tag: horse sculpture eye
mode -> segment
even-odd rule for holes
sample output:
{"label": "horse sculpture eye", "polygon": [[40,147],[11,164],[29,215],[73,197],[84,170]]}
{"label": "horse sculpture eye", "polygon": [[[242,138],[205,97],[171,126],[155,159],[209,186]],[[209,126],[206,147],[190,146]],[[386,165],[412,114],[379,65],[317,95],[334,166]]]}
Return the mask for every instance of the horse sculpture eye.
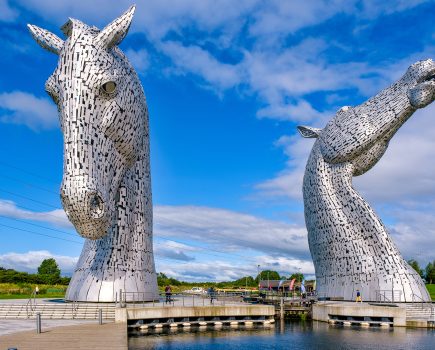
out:
{"label": "horse sculpture eye", "polygon": [[102,86],[103,91],[108,94],[113,94],[116,90],[116,83],[112,81],[111,81],[104,83]]}

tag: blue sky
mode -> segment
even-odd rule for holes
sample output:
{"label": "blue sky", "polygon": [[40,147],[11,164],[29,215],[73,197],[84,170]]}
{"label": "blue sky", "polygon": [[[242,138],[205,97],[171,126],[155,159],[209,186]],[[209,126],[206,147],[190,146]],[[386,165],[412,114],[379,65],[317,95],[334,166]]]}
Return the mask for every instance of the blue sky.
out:
{"label": "blue sky", "polygon": [[[420,59],[435,58],[434,1],[271,1],[139,0],[130,32],[120,46],[139,73],[147,97],[150,113],[152,173],[155,222],[155,250],[157,269],[174,277],[191,280],[223,280],[256,273],[258,263],[287,275],[300,270],[310,276],[314,271],[307,246],[301,191],[303,169],[313,142],[296,136],[296,125],[303,124],[322,128],[340,106],[359,104],[401,76],[409,65]],[[56,66],[57,56],[41,49],[27,32],[26,23],[32,23],[62,36],[59,28],[70,16],[101,28],[131,6],[130,1],[0,0],[0,148],[0,266],[33,271],[46,256],[55,256],[65,273],[70,273],[81,250],[82,240],[66,220],[58,196],[62,172],[62,139],[55,106],[44,91],[44,83]],[[435,221],[433,215],[435,208],[435,107],[431,106],[416,113],[394,137],[386,154],[373,170],[356,180],[354,184],[385,221],[405,258],[414,258],[424,265],[435,258]]]}

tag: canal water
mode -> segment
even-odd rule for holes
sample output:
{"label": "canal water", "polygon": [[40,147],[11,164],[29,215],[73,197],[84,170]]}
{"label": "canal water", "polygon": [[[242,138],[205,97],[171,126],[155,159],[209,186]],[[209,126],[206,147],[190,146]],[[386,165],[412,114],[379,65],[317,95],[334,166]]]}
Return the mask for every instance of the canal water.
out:
{"label": "canal water", "polygon": [[267,328],[263,326],[248,328],[236,328],[224,327],[220,329],[191,327],[189,331],[177,330],[161,330],[145,333],[137,332],[129,334],[129,350],[141,350],[145,349],[162,350],[207,350],[278,349],[307,349],[344,350],[355,349],[398,350],[402,349],[429,350],[435,350],[435,330],[425,329],[414,329],[398,327],[394,328],[387,328],[373,327],[367,328],[336,326],[321,322],[294,322],[278,323],[274,326]]}

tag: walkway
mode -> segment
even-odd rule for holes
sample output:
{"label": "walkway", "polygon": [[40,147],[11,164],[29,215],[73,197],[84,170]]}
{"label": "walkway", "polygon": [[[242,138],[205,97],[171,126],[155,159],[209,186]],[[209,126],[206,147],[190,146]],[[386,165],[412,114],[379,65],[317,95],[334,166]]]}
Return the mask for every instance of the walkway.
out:
{"label": "walkway", "polygon": [[43,328],[43,333],[38,334],[34,331],[23,332],[0,336],[0,349],[16,348],[20,350],[74,350],[81,349],[104,350],[127,350],[127,333],[125,324],[108,323],[101,325],[89,324],[54,328],[45,330]]}

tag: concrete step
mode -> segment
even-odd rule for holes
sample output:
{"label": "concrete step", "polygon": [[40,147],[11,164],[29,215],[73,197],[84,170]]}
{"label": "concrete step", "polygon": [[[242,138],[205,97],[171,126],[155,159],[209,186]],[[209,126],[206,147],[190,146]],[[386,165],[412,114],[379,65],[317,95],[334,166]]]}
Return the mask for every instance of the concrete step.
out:
{"label": "concrete step", "polygon": [[426,303],[408,303],[410,304],[406,304],[406,316],[407,320],[413,321],[420,320],[426,320],[431,319],[434,317],[435,313],[435,305]]}
{"label": "concrete step", "polygon": [[114,319],[115,315],[115,306],[106,304],[105,305],[87,304],[38,304],[32,307],[25,304],[0,304],[0,319],[9,319],[13,318],[20,319],[34,318],[36,313],[40,313],[42,318],[49,319],[98,319],[100,308],[102,311],[103,319]]}

